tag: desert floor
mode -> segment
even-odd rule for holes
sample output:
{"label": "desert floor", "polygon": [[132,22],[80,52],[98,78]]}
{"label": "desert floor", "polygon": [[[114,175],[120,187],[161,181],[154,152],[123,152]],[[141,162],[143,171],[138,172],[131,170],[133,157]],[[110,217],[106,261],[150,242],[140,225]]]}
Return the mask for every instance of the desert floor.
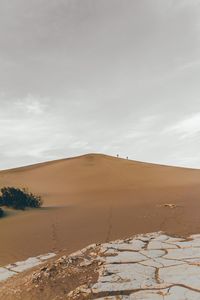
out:
{"label": "desert floor", "polygon": [[[171,167],[149,164],[97,154],[90,154],[82,156],[0,172],[0,186],[8,186],[27,187],[33,192],[42,195],[44,202],[43,208],[23,211],[7,210],[7,216],[0,220],[0,266],[44,253],[59,251],[61,249],[66,249],[66,253],[70,253],[94,242],[104,242],[133,235],[137,233],[155,232],[161,230],[172,235],[177,234],[183,236],[200,232],[200,170]],[[167,203],[175,204],[174,209],[163,205]]]}
{"label": "desert floor", "polygon": [[[15,300],[19,299],[33,300],[44,299],[93,300],[184,300],[200,300],[200,294],[199,282],[200,278],[200,235],[192,235],[186,238],[171,237],[161,232],[136,235],[127,239],[119,240],[101,244],[93,244],[68,256],[64,255],[55,256],[51,254],[39,256],[22,262],[0,268],[0,299],[5,300]],[[4,281],[5,277],[9,279]]]}

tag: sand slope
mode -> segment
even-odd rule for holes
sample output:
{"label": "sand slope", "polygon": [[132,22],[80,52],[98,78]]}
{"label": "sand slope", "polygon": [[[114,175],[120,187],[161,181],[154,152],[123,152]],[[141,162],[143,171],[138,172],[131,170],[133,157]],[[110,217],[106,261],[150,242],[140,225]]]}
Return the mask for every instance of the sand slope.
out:
{"label": "sand slope", "polygon": [[[184,235],[200,232],[200,170],[170,167],[150,164],[121,159],[98,154],[90,154],[83,156],[51,162],[0,172],[0,186],[11,185],[22,187],[27,187],[32,191],[43,196],[45,207],[39,210],[33,210],[22,212],[9,212],[9,216],[0,220],[0,264],[5,264],[24,259],[30,256],[66,248],[68,254],[93,242],[102,242],[113,239],[120,238],[138,233],[162,230],[172,234],[179,234]],[[161,206],[165,203],[173,203],[178,206],[174,209]]]}

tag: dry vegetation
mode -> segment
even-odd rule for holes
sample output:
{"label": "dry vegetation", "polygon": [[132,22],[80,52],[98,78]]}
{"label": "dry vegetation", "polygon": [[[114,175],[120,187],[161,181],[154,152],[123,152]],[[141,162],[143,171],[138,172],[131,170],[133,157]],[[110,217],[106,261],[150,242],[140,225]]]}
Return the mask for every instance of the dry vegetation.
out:
{"label": "dry vegetation", "polygon": [[[28,207],[36,208],[41,207],[42,203],[42,201],[41,197],[32,193],[25,189],[21,189],[13,187],[2,187],[1,190],[0,202],[0,206],[6,207],[23,210]],[[3,215],[3,210],[4,209],[0,208],[0,217],[4,216]]]}

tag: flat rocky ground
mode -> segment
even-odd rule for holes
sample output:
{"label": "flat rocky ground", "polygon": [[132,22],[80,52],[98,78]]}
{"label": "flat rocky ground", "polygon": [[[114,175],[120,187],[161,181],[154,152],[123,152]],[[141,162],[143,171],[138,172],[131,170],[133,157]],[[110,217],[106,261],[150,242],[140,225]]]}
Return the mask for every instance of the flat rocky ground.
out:
{"label": "flat rocky ground", "polygon": [[200,300],[200,235],[193,235],[187,238],[173,237],[159,232],[135,236],[132,238],[96,245],[92,245],[67,257],[63,255],[43,264],[42,266],[33,271],[15,276],[6,281],[2,282],[0,286],[0,299],[57,299],[80,300],[88,299],[109,300],[119,299],[142,300]]}

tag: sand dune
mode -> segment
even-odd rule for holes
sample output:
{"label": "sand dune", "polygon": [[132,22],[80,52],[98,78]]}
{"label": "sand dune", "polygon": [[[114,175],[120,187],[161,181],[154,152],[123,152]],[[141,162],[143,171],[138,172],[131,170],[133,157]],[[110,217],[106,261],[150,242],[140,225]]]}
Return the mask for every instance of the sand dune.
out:
{"label": "sand dune", "polygon": [[[141,233],[162,230],[170,234],[186,235],[200,232],[200,170],[163,166],[126,160],[98,154],[89,154],[83,156],[61,160],[15,169],[0,172],[0,186],[11,185],[21,187],[28,187],[31,191],[41,194],[44,200],[44,208],[37,210],[30,210],[23,212],[8,211],[8,216],[0,220],[0,264],[4,265],[16,261],[23,260],[29,257],[65,248],[68,254],[93,242],[103,242],[132,235],[136,233]],[[177,206],[173,209],[162,205],[166,203],[172,203]]]}
{"label": "sand dune", "polygon": [[[92,244],[68,256],[63,253],[55,256],[51,253],[47,255],[31,258],[23,262],[17,262],[15,266],[11,265],[0,268],[0,299],[5,300],[21,299],[32,300],[44,299],[51,300],[56,299],[79,300],[184,300],[200,300],[200,294],[199,282],[200,278],[200,234],[194,235],[185,238],[173,237],[165,235],[161,232],[157,232],[138,235],[124,239],[101,244]],[[5,277],[8,278],[5,282]]]}

